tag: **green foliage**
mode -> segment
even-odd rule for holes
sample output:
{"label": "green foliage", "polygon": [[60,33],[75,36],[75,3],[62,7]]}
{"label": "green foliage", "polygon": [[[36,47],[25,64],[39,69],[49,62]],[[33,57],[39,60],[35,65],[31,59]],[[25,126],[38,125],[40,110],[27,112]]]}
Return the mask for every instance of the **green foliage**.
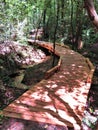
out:
{"label": "green foliage", "polygon": [[[12,34],[17,34],[17,38],[15,40],[20,42],[22,43],[26,43],[29,30],[36,28],[40,26],[44,27],[45,28],[48,35],[49,35],[48,40],[53,40],[54,36],[55,28],[56,23],[58,22],[58,24],[56,38],[57,41],[61,41],[61,39],[65,39],[65,38],[69,37],[70,34],[76,35],[78,32],[77,28],[81,28],[81,34],[80,34],[84,42],[84,43],[88,44],[97,42],[98,37],[94,30],[92,25],[91,24],[84,8],[82,7],[84,6],[83,1],[69,0],[63,0],[59,1],[53,0],[42,0],[44,1],[38,0],[13,0],[1,0],[0,3],[0,40],[13,39],[12,36]],[[97,0],[95,4],[96,10],[98,10],[98,6],[96,6],[97,2]],[[59,12],[57,15],[57,8],[59,8]],[[57,22],[56,17],[58,14],[58,20]]]}
{"label": "green foliage", "polygon": [[83,35],[82,33],[83,39],[84,40],[86,45],[89,44],[97,43],[98,41],[98,33],[95,32],[93,28],[89,28],[85,30],[83,30]]}

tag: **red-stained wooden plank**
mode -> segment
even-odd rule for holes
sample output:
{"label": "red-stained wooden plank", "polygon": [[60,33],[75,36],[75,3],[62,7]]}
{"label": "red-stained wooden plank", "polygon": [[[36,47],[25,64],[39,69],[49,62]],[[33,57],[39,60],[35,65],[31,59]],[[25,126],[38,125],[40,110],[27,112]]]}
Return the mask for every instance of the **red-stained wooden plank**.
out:
{"label": "red-stained wooden plank", "polygon": [[64,47],[56,45],[56,49],[59,53],[62,58],[62,63],[59,71],[55,73],[50,77],[46,80],[43,80],[34,86],[33,86],[26,92],[16,100],[13,102],[3,110],[3,114],[6,116],[18,118],[35,121],[42,122],[44,122],[57,125],[66,125],[74,128],[77,130],[81,129],[81,123],[83,116],[88,93],[90,88],[92,78],[94,70],[94,68],[91,62],[87,59],[86,59],[82,56],[76,52]]}

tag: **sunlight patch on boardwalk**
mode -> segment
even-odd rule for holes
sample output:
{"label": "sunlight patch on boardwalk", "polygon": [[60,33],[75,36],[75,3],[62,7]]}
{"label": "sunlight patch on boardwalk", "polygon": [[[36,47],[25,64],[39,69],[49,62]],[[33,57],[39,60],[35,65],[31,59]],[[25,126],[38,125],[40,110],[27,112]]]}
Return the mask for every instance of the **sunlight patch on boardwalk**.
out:
{"label": "sunlight patch on boardwalk", "polygon": [[62,63],[59,71],[55,73],[49,78],[46,81],[45,79],[40,82],[34,86],[33,86],[26,92],[16,100],[13,102],[3,110],[5,116],[20,118],[22,119],[35,121],[53,124],[57,125],[68,126],[69,126],[76,129],[76,130],[80,130],[81,128],[81,122],[83,117],[88,93],[90,88],[92,76],[93,76],[94,67],[90,64],[90,66],[88,62],[84,57],[77,53],[71,50],[57,45],[56,50],[58,51],[62,58]]}

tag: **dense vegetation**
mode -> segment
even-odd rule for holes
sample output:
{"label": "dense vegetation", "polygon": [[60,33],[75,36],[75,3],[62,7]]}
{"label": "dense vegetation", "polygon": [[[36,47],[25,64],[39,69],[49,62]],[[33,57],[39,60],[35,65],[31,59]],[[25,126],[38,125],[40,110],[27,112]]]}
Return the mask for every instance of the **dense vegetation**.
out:
{"label": "dense vegetation", "polygon": [[[24,42],[28,36],[28,32],[33,29],[41,27],[43,27],[44,31],[44,40],[53,41],[55,39],[60,42],[70,43],[75,41],[73,40],[76,39],[77,45],[79,41],[84,41],[82,42],[86,45],[92,43],[96,43],[98,39],[97,35],[97,31],[92,24],[89,19],[84,5],[84,1],[68,0],[59,0],[61,1],[53,0],[42,0],[44,1],[38,0],[12,0],[1,0],[0,3],[0,40],[4,40],[11,39],[21,41],[23,44]],[[95,5],[97,11],[98,9],[97,5],[98,1],[97,0],[95,0]]]}

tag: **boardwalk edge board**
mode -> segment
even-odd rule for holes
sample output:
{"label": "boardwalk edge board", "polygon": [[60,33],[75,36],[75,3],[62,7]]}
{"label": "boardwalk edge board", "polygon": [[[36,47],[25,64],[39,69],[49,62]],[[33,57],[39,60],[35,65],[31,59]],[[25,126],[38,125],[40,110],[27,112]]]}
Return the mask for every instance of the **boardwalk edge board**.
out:
{"label": "boardwalk edge board", "polygon": [[45,75],[45,79],[47,79],[51,76],[56,72],[60,70],[62,60],[61,57],[60,57],[57,65],[55,66],[51,69],[47,71]]}
{"label": "boardwalk edge board", "polygon": [[[47,79],[51,76],[56,72],[60,70],[61,63],[61,59],[62,59],[58,52],[56,51],[54,51],[53,46],[52,47],[51,43],[47,42],[39,41],[38,40],[36,41],[29,39],[28,40],[29,44],[32,44],[30,45],[35,44],[36,45],[37,43],[37,45],[42,47],[48,50],[49,51],[50,51],[55,54],[55,55],[59,57],[59,60],[57,65],[53,67],[49,70],[47,71],[44,78]],[[58,43],[57,45],[59,45]]]}
{"label": "boardwalk edge board", "polygon": [[86,83],[90,83],[91,84],[94,71],[95,71],[95,68],[89,59],[90,58],[86,58],[86,61],[90,69],[90,72],[87,79]]}

